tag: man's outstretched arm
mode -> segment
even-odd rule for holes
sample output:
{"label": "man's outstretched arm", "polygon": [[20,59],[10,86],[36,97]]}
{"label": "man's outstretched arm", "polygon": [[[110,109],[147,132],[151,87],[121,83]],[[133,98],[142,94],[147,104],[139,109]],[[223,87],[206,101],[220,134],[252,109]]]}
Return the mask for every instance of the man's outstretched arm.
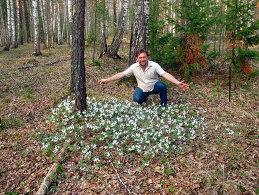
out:
{"label": "man's outstretched arm", "polygon": [[110,82],[118,80],[126,76],[123,72],[120,72],[112,76],[105,79],[102,79],[97,82],[100,84],[106,84]]}
{"label": "man's outstretched arm", "polygon": [[187,91],[189,89],[189,85],[184,83],[184,81],[181,81],[181,82],[177,80],[174,76],[167,72],[165,72],[162,74],[162,78],[163,77],[169,81],[175,84],[180,87],[185,91]]}

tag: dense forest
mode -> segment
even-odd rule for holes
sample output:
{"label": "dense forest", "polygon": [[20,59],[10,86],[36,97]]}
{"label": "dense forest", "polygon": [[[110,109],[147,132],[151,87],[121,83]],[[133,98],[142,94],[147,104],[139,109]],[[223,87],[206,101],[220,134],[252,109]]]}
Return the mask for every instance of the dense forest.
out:
{"label": "dense forest", "polygon": [[[259,0],[16,0],[1,0],[0,12],[0,149],[2,154],[0,158],[0,193],[9,194],[65,194],[69,193],[146,194],[258,194],[258,94],[259,24]],[[165,109],[159,106],[157,95],[153,97],[144,105],[137,105],[132,102],[132,95],[136,87],[136,81],[131,77],[103,86],[98,84],[98,80],[124,70],[136,61],[137,52],[142,49],[148,51],[149,59],[160,64],[163,69],[188,83],[191,87],[188,92],[180,91],[167,81],[169,106]]]}

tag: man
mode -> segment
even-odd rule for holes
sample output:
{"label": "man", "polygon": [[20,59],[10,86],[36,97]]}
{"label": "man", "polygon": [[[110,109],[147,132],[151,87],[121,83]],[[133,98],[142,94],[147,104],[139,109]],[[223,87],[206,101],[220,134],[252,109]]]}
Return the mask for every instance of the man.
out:
{"label": "man", "polygon": [[115,81],[127,76],[128,77],[133,74],[136,78],[138,86],[133,96],[133,101],[141,104],[146,101],[148,96],[152,94],[160,94],[161,104],[163,106],[167,106],[167,88],[165,84],[158,80],[158,76],[161,76],[180,87],[185,91],[189,89],[189,85],[179,81],[173,76],[167,72],[164,71],[160,66],[160,65],[152,61],[149,61],[147,52],[144,50],[140,50],[137,54],[136,61],[137,59],[137,63],[132,64],[130,67],[123,72],[120,72],[106,79],[102,79],[97,83],[101,84],[105,84],[110,82]]}

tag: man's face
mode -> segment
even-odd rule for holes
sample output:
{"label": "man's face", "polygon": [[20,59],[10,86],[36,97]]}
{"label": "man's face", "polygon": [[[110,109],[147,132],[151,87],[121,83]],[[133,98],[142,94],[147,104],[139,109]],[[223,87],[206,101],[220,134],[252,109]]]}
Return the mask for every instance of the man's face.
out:
{"label": "man's face", "polygon": [[147,54],[143,52],[144,53],[140,53],[137,57],[138,58],[136,58],[140,65],[143,66],[147,65],[148,58]]}

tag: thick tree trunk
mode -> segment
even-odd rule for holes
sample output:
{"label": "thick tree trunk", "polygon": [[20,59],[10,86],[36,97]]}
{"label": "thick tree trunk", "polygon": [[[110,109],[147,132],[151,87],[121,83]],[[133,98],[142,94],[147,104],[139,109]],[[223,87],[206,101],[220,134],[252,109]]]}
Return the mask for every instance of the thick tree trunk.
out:
{"label": "thick tree trunk", "polygon": [[105,20],[105,0],[101,0],[100,3],[101,8],[102,12],[100,13],[102,13],[100,21],[100,36],[101,46],[100,57],[101,57],[108,51],[106,37],[106,32],[105,27],[106,29]]}
{"label": "thick tree trunk", "polygon": [[32,16],[33,14],[34,30],[34,55],[37,55],[35,56],[41,55],[40,48],[40,42],[39,25],[39,21],[38,4],[38,0],[32,0],[32,5],[33,11]]}
{"label": "thick tree trunk", "polygon": [[72,47],[72,52],[71,73],[71,90],[75,92],[76,100],[76,106],[77,108],[81,113],[86,110],[86,96],[85,75],[84,54],[84,36],[85,14],[85,0],[76,0],[74,1],[75,11],[73,17],[73,26]]}
{"label": "thick tree trunk", "polygon": [[136,56],[137,52],[141,49],[148,50],[148,30],[149,10],[149,0],[135,0],[135,4],[134,8],[135,12],[134,13],[132,26],[131,31],[130,49],[129,60],[129,65],[130,65],[136,62]]}
{"label": "thick tree trunk", "polygon": [[118,51],[120,47],[123,37],[126,27],[128,14],[130,1],[128,0],[123,0],[121,10],[119,19],[118,28],[117,29],[111,45],[109,53],[114,58],[120,58],[118,54]]}

